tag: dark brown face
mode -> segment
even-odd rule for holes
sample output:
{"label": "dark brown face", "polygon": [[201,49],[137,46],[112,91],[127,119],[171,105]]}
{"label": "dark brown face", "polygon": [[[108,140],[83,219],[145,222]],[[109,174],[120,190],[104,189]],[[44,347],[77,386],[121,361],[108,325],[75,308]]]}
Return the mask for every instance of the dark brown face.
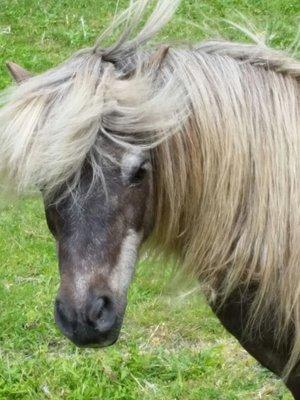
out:
{"label": "dark brown face", "polygon": [[118,155],[114,154],[119,160],[119,164],[103,163],[102,169],[106,184],[106,193],[100,181],[91,187],[92,172],[88,162],[85,167],[75,201],[74,194],[67,197],[56,205],[45,205],[48,226],[57,242],[59,264],[61,283],[55,306],[55,319],[62,333],[79,346],[106,346],[114,343],[118,337],[126,306],[127,290],[132,279],[140,245],[152,228],[152,174],[150,161],[147,154],[139,151],[119,151]]}

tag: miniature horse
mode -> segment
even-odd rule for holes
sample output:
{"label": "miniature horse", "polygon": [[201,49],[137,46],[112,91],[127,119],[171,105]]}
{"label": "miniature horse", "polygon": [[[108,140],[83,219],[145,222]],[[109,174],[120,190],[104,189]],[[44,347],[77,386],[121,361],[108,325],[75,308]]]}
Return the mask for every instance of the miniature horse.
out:
{"label": "miniature horse", "polygon": [[[79,346],[107,346],[117,341],[126,306],[127,290],[132,279],[140,245],[146,241],[150,248],[162,254],[175,256],[185,271],[199,280],[210,305],[222,323],[261,364],[283,378],[296,399],[300,400],[300,265],[300,63],[282,52],[274,51],[261,44],[244,44],[222,41],[208,41],[192,46],[173,47],[165,45],[153,48],[144,46],[174,14],[179,1],[160,0],[142,29],[134,35],[150,0],[137,0],[132,4],[93,47],[78,52],[61,65],[37,76],[32,76],[14,63],[7,65],[18,84],[3,94],[0,112],[0,169],[4,184],[22,191],[36,186],[43,194],[48,225],[57,243],[61,283],[55,306],[56,321],[63,334]],[[118,41],[107,49],[98,44],[110,37],[112,29],[125,21],[126,28]]]}

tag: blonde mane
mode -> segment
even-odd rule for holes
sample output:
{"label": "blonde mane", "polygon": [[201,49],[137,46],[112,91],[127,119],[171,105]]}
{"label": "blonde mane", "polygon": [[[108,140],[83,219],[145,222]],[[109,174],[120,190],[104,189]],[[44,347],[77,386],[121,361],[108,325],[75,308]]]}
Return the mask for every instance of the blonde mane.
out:
{"label": "blonde mane", "polygon": [[240,287],[257,286],[251,310],[251,324],[258,326],[272,320],[279,341],[286,340],[291,327],[295,328],[294,346],[285,373],[289,373],[299,360],[300,350],[300,114],[300,63],[284,53],[270,49],[262,44],[244,44],[221,41],[208,41],[189,47],[170,47],[161,65],[146,63],[156,48],[143,46],[172,18],[179,1],[159,0],[154,11],[138,34],[133,35],[151,1],[141,0],[133,2],[112,27],[125,21],[126,29],[116,44],[103,50],[99,45],[113,31],[111,26],[94,47],[81,51],[61,65],[5,92],[2,97],[3,106],[0,112],[0,172],[4,179],[22,191],[35,185],[50,194],[66,181],[71,191],[78,184],[82,163],[88,158],[92,164],[95,178],[102,177],[99,159],[107,156],[101,146],[101,138],[106,137],[123,146],[138,146],[152,151],[155,166],[156,212],[153,237],[162,252],[176,253],[185,268],[225,301],[234,290]]}

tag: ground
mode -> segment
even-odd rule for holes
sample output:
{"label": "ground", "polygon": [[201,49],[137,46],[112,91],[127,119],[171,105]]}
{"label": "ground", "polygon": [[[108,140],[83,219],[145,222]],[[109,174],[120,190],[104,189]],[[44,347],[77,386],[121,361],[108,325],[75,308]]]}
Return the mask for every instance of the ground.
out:
{"label": "ground", "polygon": [[[283,384],[246,354],[232,337],[225,332],[208,308],[198,291],[189,294],[183,289],[174,288],[170,267],[144,261],[139,264],[136,278],[130,290],[128,310],[120,339],[115,346],[102,350],[77,349],[60,334],[53,321],[53,301],[58,285],[57,263],[54,243],[47,229],[40,197],[31,197],[1,207],[0,217],[0,400],[22,399],[115,400],[159,399],[170,400],[216,400],[291,399]],[[5,60],[15,60],[35,72],[42,71],[61,61],[77,49],[89,45],[113,15],[117,0],[0,0],[0,87],[3,88],[11,82],[4,67]],[[159,37],[163,40],[170,38],[199,40],[205,36],[223,35],[233,39],[243,39],[243,35],[225,23],[224,19],[238,21],[243,25],[249,20],[257,26],[260,34],[269,33],[274,47],[285,48],[293,45],[300,13],[299,0],[270,0],[263,2],[256,0],[182,0],[182,5],[175,19]],[[128,1],[119,1],[119,8],[124,7]]]}

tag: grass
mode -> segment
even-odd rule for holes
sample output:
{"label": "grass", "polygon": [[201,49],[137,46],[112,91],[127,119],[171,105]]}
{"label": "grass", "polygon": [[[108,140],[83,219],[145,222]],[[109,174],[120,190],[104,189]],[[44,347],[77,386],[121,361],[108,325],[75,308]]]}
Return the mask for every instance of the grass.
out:
{"label": "grass", "polygon": [[[145,399],[184,400],[291,399],[283,385],[242,350],[235,340],[224,331],[199,294],[183,297],[175,293],[170,284],[170,268],[143,262],[139,264],[137,276],[130,290],[128,312],[119,342],[113,347],[102,350],[89,350],[77,349],[58,332],[53,321],[53,301],[58,285],[57,264],[53,242],[47,230],[40,198],[29,198],[5,207],[0,214],[0,399],[75,399],[128,400]],[[4,68],[5,59],[14,60],[35,72],[44,70],[61,61],[77,49],[90,44],[113,15],[116,1],[84,0],[0,0],[0,88],[11,82]],[[209,18],[227,18],[238,20],[234,13],[238,11],[258,25],[278,34],[272,38],[272,44],[278,48],[290,46],[296,34],[300,8],[299,0],[270,0],[263,2],[256,0],[184,0],[175,19],[161,35],[162,40],[167,37],[201,39],[207,31],[216,32],[216,26],[221,33],[234,39],[241,39],[241,35],[222,22],[209,21]],[[196,26],[203,19],[207,29]],[[128,2],[120,0],[120,8]]]}

